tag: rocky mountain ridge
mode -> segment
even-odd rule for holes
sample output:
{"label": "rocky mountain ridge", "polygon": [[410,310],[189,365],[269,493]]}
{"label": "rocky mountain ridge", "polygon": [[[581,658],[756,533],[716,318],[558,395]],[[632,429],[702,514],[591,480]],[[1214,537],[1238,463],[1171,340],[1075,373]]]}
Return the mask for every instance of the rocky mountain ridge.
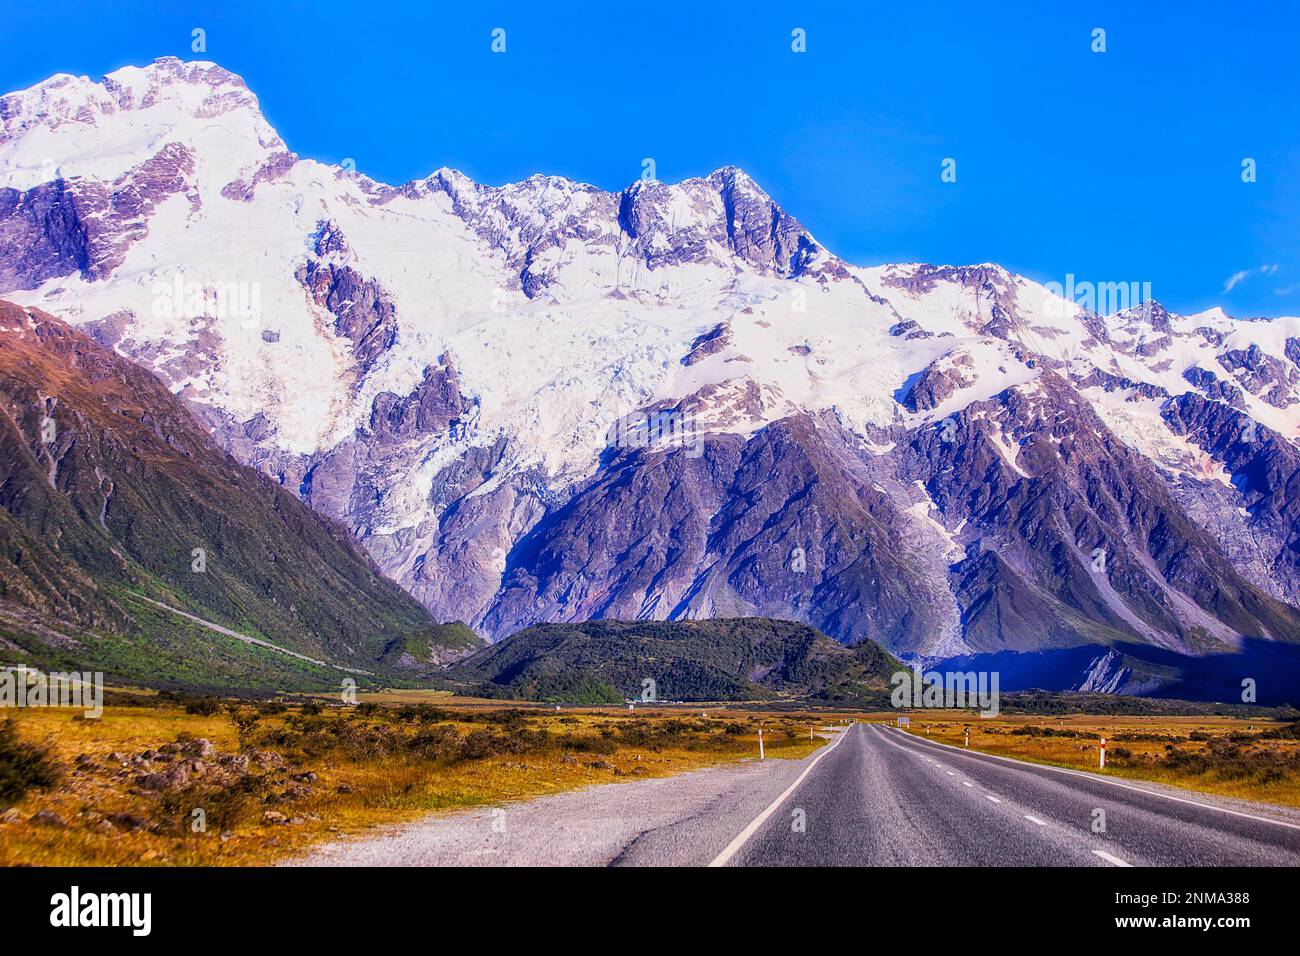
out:
{"label": "rocky mountain ridge", "polygon": [[[382,568],[441,619],[463,619],[495,639],[541,621],[767,615],[806,622],[847,643],[870,638],[912,659],[1134,645],[1193,658],[1300,640],[1296,438],[1300,433],[1300,319],[1237,320],[1218,310],[1180,317],[1155,302],[1122,301],[1106,315],[993,264],[853,266],[831,254],[743,172],[732,167],[673,185],[643,179],[616,193],[546,175],[503,186],[483,186],[450,169],[395,187],[293,155],[265,121],[244,82],[214,65],[162,60],[94,82],[62,76],[0,101],[0,292],[58,313],[155,373],[188,403],[226,449],[351,530]],[[1124,688],[1086,667],[1076,682]]]}
{"label": "rocky mountain ridge", "polygon": [[[340,525],[314,512],[265,476],[239,463],[217,447],[185,406],[149,373],[47,313],[0,300],[0,632],[0,648],[7,661],[47,662],[67,657],[83,665],[98,664],[114,678],[166,681],[180,674],[155,665],[170,652],[170,634],[197,618],[321,663],[318,674],[289,677],[320,682],[335,664],[334,687],[345,673],[423,674],[478,647],[481,642],[463,627],[441,626],[374,566]],[[229,649],[190,644],[184,670],[218,683],[231,675]]]}

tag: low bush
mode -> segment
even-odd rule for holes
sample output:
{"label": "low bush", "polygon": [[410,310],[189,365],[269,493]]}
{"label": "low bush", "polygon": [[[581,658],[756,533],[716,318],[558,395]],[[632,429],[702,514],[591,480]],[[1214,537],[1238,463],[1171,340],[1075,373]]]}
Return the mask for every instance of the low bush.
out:
{"label": "low bush", "polygon": [[1014,728],[1011,733],[1015,735],[1038,737],[1078,738],[1084,735],[1077,731],[1069,729],[1025,725]]}
{"label": "low bush", "polygon": [[59,766],[48,749],[19,739],[15,722],[11,720],[0,721],[0,802],[16,801],[30,789],[49,789],[58,783],[62,775]]}
{"label": "low bush", "polygon": [[191,831],[195,808],[202,810],[207,829],[219,831],[233,830],[241,825],[251,823],[261,811],[267,788],[265,777],[250,774],[241,777],[230,783],[220,786],[198,782],[162,794],[157,809],[157,816],[164,822],[173,826],[179,825],[185,832]]}

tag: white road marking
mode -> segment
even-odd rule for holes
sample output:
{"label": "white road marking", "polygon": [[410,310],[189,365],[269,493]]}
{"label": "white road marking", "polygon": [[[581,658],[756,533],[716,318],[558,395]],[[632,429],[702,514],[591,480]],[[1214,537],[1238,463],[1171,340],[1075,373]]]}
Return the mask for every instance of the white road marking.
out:
{"label": "white road marking", "polygon": [[1037,825],[1042,826],[1046,826],[1046,822],[1034,816],[1025,813],[1024,818]]}
{"label": "white road marking", "polygon": [[823,749],[785,791],[744,829],[707,865],[711,867],[721,867],[726,865],[761,826],[793,792],[804,780],[821,760],[844,740],[855,725],[850,725],[830,746]]}
{"label": "white road marking", "polygon": [[972,783],[968,781],[962,781],[962,784],[967,787],[973,787]]}
{"label": "white road marking", "polygon": [[[1069,775],[1139,793],[1148,796],[1191,805],[1203,809],[1296,830],[1300,830],[1300,824],[1279,820],[1242,811],[1234,810],[1122,783],[1100,775],[1039,764],[995,754],[971,751],[936,741],[926,739],[925,744],[954,750],[964,754],[1015,764],[1021,767]],[[899,732],[909,739],[923,740],[905,732]]]}
{"label": "white road marking", "polygon": [[1104,851],[1095,849],[1094,848],[1093,853],[1115,866],[1122,867],[1132,867],[1129,863]]}
{"label": "white road marking", "polygon": [[997,798],[987,794],[984,796],[991,802],[995,804],[1000,804],[1001,801]]}
{"label": "white road marking", "polygon": [[946,774],[950,776],[955,776],[955,773],[951,771],[946,771]]}

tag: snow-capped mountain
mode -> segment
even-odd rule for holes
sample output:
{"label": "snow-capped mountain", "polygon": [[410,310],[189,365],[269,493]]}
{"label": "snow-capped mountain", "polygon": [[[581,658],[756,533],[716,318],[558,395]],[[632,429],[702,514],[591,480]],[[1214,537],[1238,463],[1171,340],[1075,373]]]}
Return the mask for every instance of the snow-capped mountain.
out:
{"label": "snow-capped mountain", "polygon": [[1178,317],[1150,300],[1105,316],[997,266],[849,265],[824,248],[738,168],[671,185],[644,179],[617,193],[545,175],[494,188],[447,169],[396,187],[294,155],[265,120],[244,81],[214,65],[166,59],[92,80],[62,75],[0,101],[0,295],[63,317],[163,378],[229,450],[349,527],[383,568],[442,619],[463,619],[495,638],[539,621],[758,614],[804,620],[849,643],[871,636],[902,655],[927,658],[1056,648],[1153,647],[1174,655],[1215,655],[1300,642],[1300,318],[1242,321],[1218,311]]}

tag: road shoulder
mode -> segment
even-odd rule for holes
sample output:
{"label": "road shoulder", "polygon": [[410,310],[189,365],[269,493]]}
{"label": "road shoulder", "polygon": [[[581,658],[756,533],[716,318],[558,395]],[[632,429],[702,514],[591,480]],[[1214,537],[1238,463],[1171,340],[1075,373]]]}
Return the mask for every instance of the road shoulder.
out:
{"label": "road shoulder", "polygon": [[607,784],[521,801],[428,817],[378,834],[344,839],[317,846],[304,855],[285,862],[287,866],[521,866],[705,865],[826,749],[820,748],[801,760],[752,760],[695,770],[673,776]]}

